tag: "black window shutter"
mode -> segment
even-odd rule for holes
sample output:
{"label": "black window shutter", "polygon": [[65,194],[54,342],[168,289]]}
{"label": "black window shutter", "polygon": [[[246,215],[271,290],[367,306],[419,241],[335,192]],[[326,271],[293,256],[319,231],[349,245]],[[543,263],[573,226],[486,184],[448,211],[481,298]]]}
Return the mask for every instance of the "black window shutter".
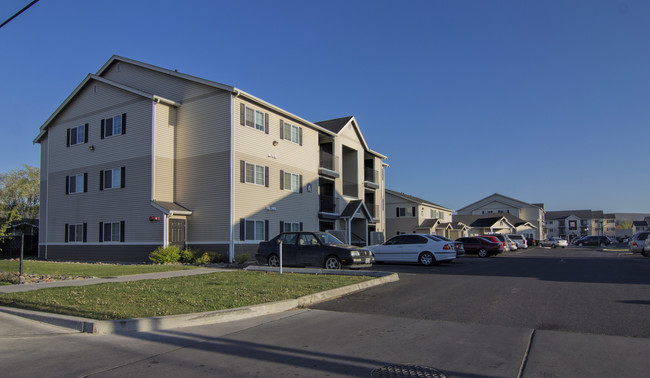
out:
{"label": "black window shutter", "polygon": [[87,223],[83,223],[83,241],[84,243],[87,242]]}
{"label": "black window shutter", "polygon": [[121,221],[120,224],[120,242],[124,242],[125,240],[125,221]]}
{"label": "black window shutter", "polygon": [[67,135],[66,139],[67,137],[66,146],[69,147],[70,145],[70,130],[68,127],[67,131]]}
{"label": "black window shutter", "polygon": [[303,143],[302,132],[302,128],[299,128],[299,144],[301,147]]}
{"label": "black window shutter", "polygon": [[124,188],[125,186],[125,167],[121,167],[121,188]]}
{"label": "black window shutter", "polygon": [[103,222],[99,222],[99,242],[103,242]]}
{"label": "black window shutter", "polygon": [[89,125],[90,124],[86,123],[84,129],[85,129],[84,138],[84,143],[88,143],[88,139]]}
{"label": "black window shutter", "polygon": [[240,218],[240,240],[242,241],[246,240],[245,237],[246,233],[245,232],[245,220],[244,218]]}
{"label": "black window shutter", "polygon": [[66,185],[65,194],[68,195],[69,193],[69,181],[70,177],[68,176],[66,176]]}
{"label": "black window shutter", "polygon": [[282,221],[280,221],[280,233],[284,232],[284,222]]}
{"label": "black window shutter", "polygon": [[64,239],[65,243],[68,243],[69,238],[68,231],[69,233],[68,229],[69,225],[67,224],[65,224],[65,234]]}
{"label": "black window shutter", "polygon": [[265,133],[268,134],[269,134],[269,114],[267,113],[265,113]]}
{"label": "black window shutter", "polygon": [[265,168],[265,187],[269,187],[269,168],[267,165]]}
{"label": "black window shutter", "polygon": [[280,120],[280,139],[284,139],[284,124],[283,120]]}
{"label": "black window shutter", "polygon": [[246,173],[246,165],[244,160],[241,160],[240,163],[240,181],[241,183],[245,183]]}
{"label": "black window shutter", "polygon": [[299,193],[303,193],[303,176],[301,175],[299,175]]}
{"label": "black window shutter", "polygon": [[105,129],[105,120],[103,119],[102,118],[101,123],[100,138],[103,139],[104,139]]}
{"label": "black window shutter", "polygon": [[100,170],[100,186],[99,190],[102,191],[104,187],[104,171],[102,170]]}
{"label": "black window shutter", "polygon": [[241,103],[243,104],[240,104],[240,125],[245,126],[245,114],[246,116],[245,104]]}
{"label": "black window shutter", "polygon": [[284,188],[284,172],[282,169],[280,172],[280,189],[283,190]]}
{"label": "black window shutter", "polygon": [[399,207],[397,208],[396,209],[396,216],[399,217],[400,215],[400,211]]}
{"label": "black window shutter", "polygon": [[264,233],[265,231],[264,240],[267,241],[269,240],[269,224],[270,224],[269,220],[265,220],[265,228]]}
{"label": "black window shutter", "polygon": [[303,222],[300,222],[300,226],[298,227],[300,227],[300,231],[303,231]]}
{"label": "black window shutter", "polygon": [[84,173],[84,187],[83,191],[86,192],[88,192],[88,173]]}
{"label": "black window shutter", "polygon": [[126,113],[123,113],[122,116],[122,134],[125,134],[126,132]]}
{"label": "black window shutter", "polygon": [[412,213],[414,217],[417,216],[416,212],[416,208],[414,207],[412,207]]}

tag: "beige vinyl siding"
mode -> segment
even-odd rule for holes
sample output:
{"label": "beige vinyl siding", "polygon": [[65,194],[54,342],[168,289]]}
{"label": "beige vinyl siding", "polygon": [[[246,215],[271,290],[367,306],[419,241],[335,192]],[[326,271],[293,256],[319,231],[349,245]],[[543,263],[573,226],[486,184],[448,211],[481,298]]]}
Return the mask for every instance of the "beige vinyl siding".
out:
{"label": "beige vinyl siding", "polygon": [[188,243],[209,243],[229,241],[230,209],[230,151],[231,97],[228,92],[218,91],[201,99],[184,103],[177,112],[175,176],[176,182],[175,193],[175,202],[194,213],[187,219]]}
{"label": "beige vinyl siding", "polygon": [[154,194],[153,199],[160,201],[174,202],[174,139],[176,124],[176,108],[159,103],[155,105],[155,124],[154,149],[155,153],[154,160]]}

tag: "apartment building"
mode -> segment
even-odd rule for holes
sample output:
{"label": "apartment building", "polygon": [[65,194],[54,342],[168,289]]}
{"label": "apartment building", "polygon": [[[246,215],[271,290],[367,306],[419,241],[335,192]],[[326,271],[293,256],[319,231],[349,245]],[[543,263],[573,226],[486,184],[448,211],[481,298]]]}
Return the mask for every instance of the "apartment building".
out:
{"label": "apartment building", "polygon": [[387,189],[385,190],[386,200],[386,236],[391,237],[399,234],[416,232],[443,236],[448,237],[453,237],[460,228],[462,231],[462,225],[452,224],[452,216],[453,210],[423,199],[403,193]]}
{"label": "apartment building", "polygon": [[566,210],[564,211],[547,211],[546,216],[546,227],[548,231],[548,236],[560,237],[570,242],[579,237],[591,235],[606,236],[616,237],[615,214],[606,214],[601,210]]}
{"label": "apartment building", "polygon": [[43,124],[35,141],[41,145],[41,200],[39,256],[45,259],[68,259],[110,261],[146,261],[149,253],[158,246],[171,244],[227,254],[232,261],[235,255],[255,252],[258,243],[286,230],[333,230],[347,242],[364,245],[385,231],[384,198],[385,157],[369,148],[354,117],[312,123],[237,88],[114,55],[94,74],[89,74]]}

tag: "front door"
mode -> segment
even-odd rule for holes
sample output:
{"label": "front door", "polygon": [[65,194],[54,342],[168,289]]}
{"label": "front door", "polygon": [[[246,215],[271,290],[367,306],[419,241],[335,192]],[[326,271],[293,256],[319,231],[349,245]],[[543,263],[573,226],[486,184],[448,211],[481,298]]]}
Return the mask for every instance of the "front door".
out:
{"label": "front door", "polygon": [[182,249],[185,248],[186,238],[186,219],[169,219],[169,228],[168,239],[169,245],[173,245],[177,246]]}

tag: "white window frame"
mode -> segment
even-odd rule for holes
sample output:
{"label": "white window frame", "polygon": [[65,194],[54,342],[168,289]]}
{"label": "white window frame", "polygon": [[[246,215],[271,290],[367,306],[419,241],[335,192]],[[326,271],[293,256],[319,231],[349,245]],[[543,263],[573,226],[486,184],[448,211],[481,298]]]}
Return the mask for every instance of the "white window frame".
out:
{"label": "white window frame", "polygon": [[263,220],[245,219],[245,240],[260,241],[265,240],[265,221]]}
{"label": "white window frame", "polygon": [[300,189],[300,175],[287,172],[284,172],[283,183],[283,190],[287,190],[298,193]]}
{"label": "white window frame", "polygon": [[[245,182],[261,186],[265,186],[265,166],[249,163],[245,162]],[[249,176],[249,166],[252,170],[252,180]]]}
{"label": "white window frame", "polygon": [[[102,225],[103,228],[102,233],[102,242],[120,242],[121,238],[121,222],[104,222]],[[110,229],[110,232],[106,233],[107,225]],[[113,240],[116,232],[117,232],[116,239],[117,240]]]}
{"label": "white window frame", "polygon": [[83,241],[83,224],[69,224],[68,227],[68,242],[71,243],[82,243]]}
{"label": "white window frame", "polygon": [[290,141],[294,143],[299,144],[300,140],[300,129],[298,126],[285,122],[283,124],[283,139]]}
{"label": "white window frame", "polygon": [[[104,176],[103,189],[112,189],[121,188],[121,168],[116,168],[118,169],[113,169],[105,170],[104,172]],[[111,179],[109,180],[107,179],[107,175],[110,171]]]}
{"label": "white window frame", "polygon": [[111,118],[107,118],[106,121],[111,120],[111,125],[109,128],[108,123],[109,122],[105,122],[104,133],[104,137],[110,137],[120,135],[122,135],[122,116],[121,114]]}
{"label": "white window frame", "polygon": [[260,131],[265,132],[265,117],[266,117],[265,113],[256,109],[246,106],[245,107],[245,125],[253,128]]}
{"label": "white window frame", "polygon": [[[73,194],[82,193],[84,192],[84,174],[78,174],[80,175],[69,176],[68,190],[69,194]],[[74,183],[75,189],[74,191],[73,189],[73,181]]]}
{"label": "white window frame", "polygon": [[[71,128],[70,131],[70,140],[69,142],[70,146],[80,144],[84,144],[85,142],[85,125],[81,125],[81,126]],[[73,133],[74,135],[75,138],[73,138]]]}
{"label": "white window frame", "polygon": [[280,232],[299,232],[300,230],[300,222],[284,222],[283,227],[285,228]]}

